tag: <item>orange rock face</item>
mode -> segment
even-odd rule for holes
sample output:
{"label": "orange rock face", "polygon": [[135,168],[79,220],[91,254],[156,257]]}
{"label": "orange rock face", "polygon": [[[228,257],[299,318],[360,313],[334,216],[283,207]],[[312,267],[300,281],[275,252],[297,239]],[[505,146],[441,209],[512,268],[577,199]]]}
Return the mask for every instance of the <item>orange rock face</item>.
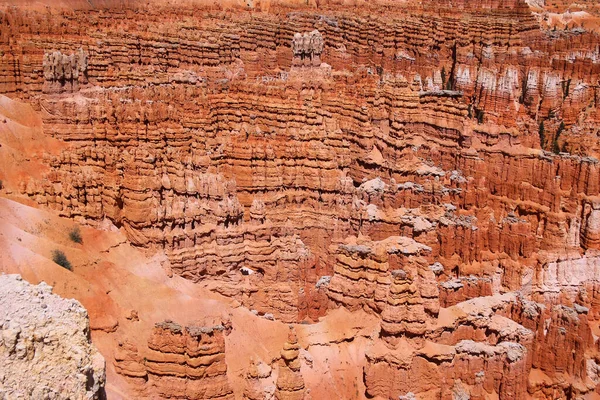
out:
{"label": "orange rock face", "polygon": [[[91,325],[112,321],[99,337],[107,360],[115,360],[108,374],[128,382],[118,390],[134,397],[191,399],[196,398],[297,399],[330,397],[351,398],[456,399],[591,399],[600,396],[600,155],[598,95],[600,76],[599,10],[596,4],[525,0],[363,2],[291,1],[206,2],[202,0],[131,2],[65,0],[56,4],[0,2],[0,94],[0,162],[0,195],[45,209],[93,228],[120,230],[128,244],[161,265],[161,273],[137,266],[132,275],[160,282],[178,294],[160,314],[141,299],[130,299],[125,312],[112,299],[110,309],[91,312]],[[346,332],[332,325],[339,308],[371,316],[363,326]],[[202,322],[212,306],[241,314],[230,324]],[[8,256],[2,272],[24,257],[20,244],[0,244]],[[98,252],[72,273],[102,262],[118,244]],[[94,289],[105,299],[113,288],[119,297],[128,288],[108,286],[102,278]],[[207,297],[202,309],[186,309],[188,298]],[[73,289],[73,296],[91,296],[82,289]],[[287,323],[295,326],[284,342]]]}
{"label": "orange rock face", "polygon": [[294,331],[290,329],[288,340],[284,345],[281,354],[281,360],[279,367],[277,382],[277,388],[275,392],[275,398],[279,400],[293,400],[305,398],[305,386],[301,371],[301,365],[299,357],[299,348],[297,336]]}
{"label": "orange rock face", "polygon": [[147,344],[148,350],[143,357],[137,350],[136,346],[130,343],[121,344],[115,359],[115,365],[119,373],[129,378],[139,395],[152,398],[209,399],[234,399],[233,392],[227,378],[227,366],[225,360],[225,345],[224,332],[226,328],[222,325],[208,326],[183,326],[171,321],[157,323]]}

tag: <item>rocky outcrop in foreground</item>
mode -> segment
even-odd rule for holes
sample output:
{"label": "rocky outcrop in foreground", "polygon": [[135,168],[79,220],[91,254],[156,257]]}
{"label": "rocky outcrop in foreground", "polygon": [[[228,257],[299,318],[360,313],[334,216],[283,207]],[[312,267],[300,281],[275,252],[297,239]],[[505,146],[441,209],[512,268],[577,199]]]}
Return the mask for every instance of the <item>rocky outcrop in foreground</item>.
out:
{"label": "rocky outcrop in foreground", "polygon": [[76,300],[62,298],[52,293],[52,288],[43,282],[35,287],[22,280],[19,275],[0,275],[0,399],[104,399],[105,367],[104,358],[91,343],[89,336],[89,322],[87,312]]}

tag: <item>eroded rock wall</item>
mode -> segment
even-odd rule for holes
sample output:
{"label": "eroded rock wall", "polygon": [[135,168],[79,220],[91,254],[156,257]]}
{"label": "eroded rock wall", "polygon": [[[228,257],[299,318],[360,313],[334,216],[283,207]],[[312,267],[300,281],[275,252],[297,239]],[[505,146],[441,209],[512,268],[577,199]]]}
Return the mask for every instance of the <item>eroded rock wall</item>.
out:
{"label": "eroded rock wall", "polygon": [[235,399],[227,375],[227,365],[225,361],[225,340],[224,335],[227,328],[223,325],[196,325],[184,326],[172,321],[157,322],[146,345],[129,340],[121,344],[115,358],[115,366],[120,374],[128,378],[138,395],[145,398],[210,399]]}
{"label": "eroded rock wall", "polygon": [[[600,246],[600,192],[597,88],[600,75],[599,41],[595,28],[545,23],[543,5],[517,0],[408,2],[344,7],[328,2],[304,5],[274,3],[260,13],[243,8],[136,5],[82,11],[51,8],[45,13],[23,8],[4,8],[0,21],[0,92],[31,102],[43,119],[45,132],[65,142],[69,148],[44,160],[51,170],[41,179],[23,177],[15,191],[64,216],[96,223],[109,219],[137,246],[166,252],[165,269],[237,301],[258,315],[287,322],[316,321],[331,308],[363,309],[381,319],[371,350],[365,354],[364,391],[368,396],[454,398],[554,398],[576,395],[591,396],[599,379],[597,344],[592,332],[598,319],[598,253]],[[182,327],[179,334],[155,328],[145,362],[135,343],[123,343],[116,367],[155,396],[205,396],[212,383],[197,378],[195,343]],[[291,337],[280,360],[281,379],[269,393],[257,383],[266,376],[256,367],[246,373],[251,382],[245,397],[255,399],[266,393],[300,399],[305,393],[294,341]],[[181,345],[169,356],[152,353],[163,336]]]}

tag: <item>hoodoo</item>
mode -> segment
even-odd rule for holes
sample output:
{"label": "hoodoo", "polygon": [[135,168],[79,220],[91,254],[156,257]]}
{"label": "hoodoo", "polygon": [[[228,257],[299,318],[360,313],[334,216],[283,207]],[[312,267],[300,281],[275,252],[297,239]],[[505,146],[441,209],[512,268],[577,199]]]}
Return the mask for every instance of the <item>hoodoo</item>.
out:
{"label": "hoodoo", "polygon": [[459,0],[350,1],[206,0],[0,0],[0,398],[61,399],[433,399],[510,400],[600,399],[600,85],[600,6],[593,1]]}

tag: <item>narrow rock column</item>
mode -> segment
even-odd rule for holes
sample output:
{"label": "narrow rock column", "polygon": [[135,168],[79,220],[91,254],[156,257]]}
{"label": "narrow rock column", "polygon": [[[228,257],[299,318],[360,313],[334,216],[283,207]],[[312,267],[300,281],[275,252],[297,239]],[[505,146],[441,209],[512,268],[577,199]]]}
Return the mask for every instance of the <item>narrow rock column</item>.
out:
{"label": "narrow rock column", "polygon": [[284,345],[281,354],[279,373],[276,384],[277,388],[275,394],[276,399],[281,400],[303,400],[305,397],[305,387],[303,378],[300,370],[299,347],[296,333],[291,325],[288,340]]}
{"label": "narrow rock column", "polygon": [[587,217],[585,228],[582,233],[581,243],[585,249],[600,249],[600,205],[593,204],[590,212]]}

